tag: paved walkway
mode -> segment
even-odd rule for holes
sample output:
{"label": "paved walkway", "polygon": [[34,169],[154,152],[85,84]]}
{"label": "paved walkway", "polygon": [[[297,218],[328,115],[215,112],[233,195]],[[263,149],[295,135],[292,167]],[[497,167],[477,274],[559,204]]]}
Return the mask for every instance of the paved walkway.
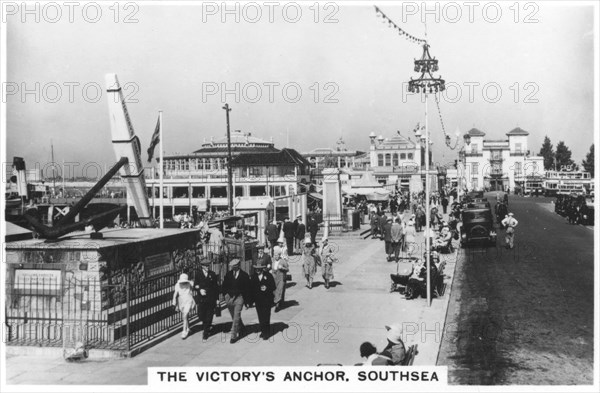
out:
{"label": "paved walkway", "polygon": [[[318,274],[316,285],[310,290],[304,286],[299,258],[291,260],[291,272],[295,285],[287,289],[286,299],[291,305],[276,314],[272,314],[272,321],[277,333],[268,341],[258,340],[258,333],[252,333],[235,344],[230,344],[228,333],[217,333],[204,342],[197,329],[185,341],[176,335],[130,359],[91,359],[78,363],[66,363],[61,357],[7,356],[7,383],[13,384],[146,384],[148,366],[314,366],[320,363],[336,363],[351,365],[362,361],[359,355],[359,345],[368,340],[381,349],[386,345],[386,331],[384,326],[394,323],[404,325],[405,345],[418,344],[419,352],[415,360],[414,365],[435,365],[443,332],[456,254],[444,255],[447,259],[446,276],[447,290],[442,298],[434,299],[431,307],[426,307],[426,299],[407,300],[398,293],[390,293],[390,273],[395,273],[396,263],[385,261],[384,244],[381,240],[333,239],[329,242],[339,246],[339,262],[335,267],[335,286],[326,290]],[[243,310],[243,322],[252,329],[257,329],[258,323],[255,309]],[[215,323],[228,330],[231,319],[225,309],[221,318],[215,318]]]}

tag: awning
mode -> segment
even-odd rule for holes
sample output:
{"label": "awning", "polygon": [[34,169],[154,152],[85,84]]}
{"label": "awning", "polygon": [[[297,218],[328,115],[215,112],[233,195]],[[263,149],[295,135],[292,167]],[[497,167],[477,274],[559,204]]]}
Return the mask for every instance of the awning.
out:
{"label": "awning", "polygon": [[308,194],[308,196],[313,198],[314,199],[321,200],[319,201],[323,200],[323,198],[322,194],[314,192],[312,192]]}
{"label": "awning", "polygon": [[272,208],[273,203],[273,199],[269,197],[239,197],[234,199],[234,204],[235,210],[264,210]]}

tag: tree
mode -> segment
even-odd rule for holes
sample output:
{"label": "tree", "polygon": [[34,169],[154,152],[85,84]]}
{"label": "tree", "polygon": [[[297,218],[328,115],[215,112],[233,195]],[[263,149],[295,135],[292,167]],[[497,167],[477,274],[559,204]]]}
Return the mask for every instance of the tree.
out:
{"label": "tree", "polygon": [[553,147],[551,143],[549,138],[545,135],[544,141],[539,153],[539,156],[543,157],[544,167],[545,170],[549,170],[553,168],[554,160],[554,154]]}
{"label": "tree", "polygon": [[582,165],[585,170],[585,171],[590,172],[592,178],[594,178],[595,155],[594,152],[594,144],[592,144],[589,151],[586,156],[586,159],[582,161]]}
{"label": "tree", "polygon": [[570,166],[574,164],[574,162],[571,158],[571,152],[569,148],[565,145],[563,141],[560,141],[556,147],[556,167],[558,171],[566,167]]}

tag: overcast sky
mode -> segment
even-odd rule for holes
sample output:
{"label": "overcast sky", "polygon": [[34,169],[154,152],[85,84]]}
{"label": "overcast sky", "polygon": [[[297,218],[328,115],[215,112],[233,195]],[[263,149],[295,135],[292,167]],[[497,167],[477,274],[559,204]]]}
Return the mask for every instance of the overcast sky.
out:
{"label": "overcast sky", "polygon": [[[267,139],[272,137],[277,147],[284,147],[288,131],[290,146],[302,152],[319,147],[333,147],[342,135],[349,149],[368,150],[370,132],[390,138],[398,130],[410,137],[416,122],[424,122],[424,106],[418,96],[403,96],[403,83],[416,76],[412,60],[421,56],[422,49],[382,23],[372,6],[321,5],[317,16],[314,9],[305,8],[295,24],[296,9],[290,6],[283,12],[283,3],[272,9],[272,22],[265,6],[259,19],[254,7],[239,8],[239,23],[233,15],[224,15],[218,2],[205,6],[145,5],[138,8],[103,9],[96,23],[87,22],[95,19],[95,9],[74,8],[71,23],[67,7],[58,19],[55,9],[40,9],[40,22],[19,10],[4,14],[7,21],[7,80],[21,90],[7,97],[7,159],[23,155],[31,168],[34,162],[49,162],[52,139],[56,161],[114,163],[105,93],[96,101],[96,86],[104,87],[104,73],[116,72],[131,101],[128,105],[133,124],[145,150],[155,125],[159,108],[164,111],[165,153],[189,153],[199,148],[204,138],[219,137],[226,133],[221,87],[233,90],[240,83],[239,103],[233,93],[225,97],[232,108],[231,126]],[[549,136],[555,146],[562,139],[572,149],[574,159],[579,163],[593,142],[594,52],[594,15],[592,6],[535,3],[536,7],[509,9],[513,1],[502,5],[500,18],[493,7],[473,9],[471,23],[468,8],[461,5],[462,17],[457,17],[457,8],[439,8],[439,23],[434,13],[426,16],[431,55],[440,60],[438,73],[449,83],[448,97],[441,97],[440,104],[445,129],[453,135],[458,130],[463,133],[475,126],[492,139],[506,138],[505,133],[518,126],[530,132],[529,149],[537,154],[545,134]],[[421,8],[412,16],[411,9],[385,2],[378,5],[392,19],[413,36],[424,37]],[[458,153],[445,147],[435,101],[430,96],[428,116],[436,162],[450,162]],[[33,91],[39,82],[40,103],[33,94],[21,95],[23,87]],[[295,100],[297,86],[303,90],[298,102],[286,102]],[[217,86],[217,95],[205,94]],[[136,23],[123,23],[127,15]],[[57,98],[56,84],[61,87],[61,96]],[[256,97],[258,85],[263,96]],[[84,98],[83,86],[89,86]]]}

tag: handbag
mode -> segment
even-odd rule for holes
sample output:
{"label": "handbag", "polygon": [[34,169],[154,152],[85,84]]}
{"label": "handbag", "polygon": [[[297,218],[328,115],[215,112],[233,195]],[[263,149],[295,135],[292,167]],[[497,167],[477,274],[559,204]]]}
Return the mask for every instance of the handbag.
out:
{"label": "handbag", "polygon": [[316,265],[320,267],[322,265],[321,256],[317,254],[314,255],[315,263]]}

